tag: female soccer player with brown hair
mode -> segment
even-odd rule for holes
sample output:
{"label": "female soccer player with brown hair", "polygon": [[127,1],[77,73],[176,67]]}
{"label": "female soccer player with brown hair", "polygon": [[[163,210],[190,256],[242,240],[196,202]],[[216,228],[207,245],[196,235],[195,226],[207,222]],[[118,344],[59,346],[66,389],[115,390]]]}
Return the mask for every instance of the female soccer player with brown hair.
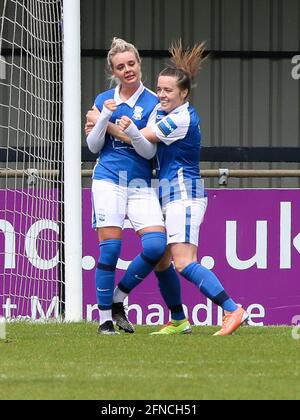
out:
{"label": "female soccer player with brown hair", "polygon": [[[160,196],[165,216],[169,250],[177,271],[184,277],[198,287],[202,293],[225,311],[222,328],[215,335],[229,335],[239,327],[248,317],[247,312],[230,298],[213,272],[200,265],[197,259],[197,252],[200,226],[203,221],[207,206],[207,199],[199,172],[199,159],[201,146],[200,119],[195,109],[189,104],[188,99],[192,87],[192,83],[197,74],[204,55],[204,43],[197,44],[189,51],[183,51],[181,42],[171,46],[172,63],[159,74],[157,85],[157,92],[160,103],[155,108],[146,127],[140,131],[136,125],[128,117],[124,116],[119,123],[120,127],[129,137],[137,152],[142,156],[151,142],[153,150],[157,150],[158,174],[162,192]],[[155,334],[167,334],[172,326],[172,322]],[[160,264],[161,270],[169,264],[169,258],[168,254]],[[121,287],[127,286],[121,283]]]}

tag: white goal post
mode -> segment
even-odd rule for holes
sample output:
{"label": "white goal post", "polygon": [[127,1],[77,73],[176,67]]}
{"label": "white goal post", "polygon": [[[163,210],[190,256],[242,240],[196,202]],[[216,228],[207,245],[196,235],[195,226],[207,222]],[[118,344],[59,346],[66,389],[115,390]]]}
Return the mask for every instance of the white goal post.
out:
{"label": "white goal post", "polygon": [[0,316],[8,320],[20,319],[39,320],[55,319],[76,322],[82,320],[82,266],[81,193],[81,138],[80,51],[80,0],[0,0]]}
{"label": "white goal post", "polygon": [[65,289],[66,303],[65,308],[66,312],[65,321],[80,321],[82,318],[82,213],[81,190],[81,80],[80,17],[80,0],[63,0],[64,42],[64,128],[64,162],[65,196],[65,276],[66,282]]}

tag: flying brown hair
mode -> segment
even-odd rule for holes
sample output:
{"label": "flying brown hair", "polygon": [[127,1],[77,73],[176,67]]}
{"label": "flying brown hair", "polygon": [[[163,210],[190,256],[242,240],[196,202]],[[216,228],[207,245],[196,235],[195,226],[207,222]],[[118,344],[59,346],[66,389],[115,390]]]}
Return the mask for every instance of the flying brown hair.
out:
{"label": "flying brown hair", "polygon": [[178,87],[182,90],[187,90],[189,95],[192,88],[192,83],[197,75],[202,64],[206,57],[204,57],[205,47],[205,42],[198,43],[191,49],[184,50],[183,48],[181,39],[171,44],[169,51],[171,54],[171,64],[163,70],[161,71],[160,76],[167,76],[174,77],[178,79]]}
{"label": "flying brown hair", "polygon": [[194,45],[195,46],[191,49],[184,50],[183,48],[181,39],[178,40],[171,44],[169,51],[172,57],[171,61],[177,69],[181,69],[190,75],[191,79],[194,80],[198,73],[202,63],[205,59],[204,55],[205,47],[205,41]]}

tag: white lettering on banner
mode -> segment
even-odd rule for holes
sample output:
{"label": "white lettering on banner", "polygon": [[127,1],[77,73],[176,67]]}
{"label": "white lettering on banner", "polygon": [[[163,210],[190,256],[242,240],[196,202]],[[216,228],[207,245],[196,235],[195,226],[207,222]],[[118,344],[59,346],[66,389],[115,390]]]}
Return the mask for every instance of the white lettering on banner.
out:
{"label": "white lettering on banner", "polygon": [[54,296],[47,310],[46,315],[43,309],[38,296],[32,296],[31,299],[31,319],[34,320],[38,319],[38,314],[40,315],[40,319],[45,320],[51,318],[51,314],[53,313],[53,317],[57,319],[59,316],[59,298],[58,296]]}
{"label": "white lettering on banner", "polygon": [[[5,304],[2,304],[2,308],[5,310],[4,315],[5,319],[9,320],[13,318],[20,320],[29,320],[34,321],[38,320],[45,321],[51,318],[54,319],[60,320],[59,309],[59,296],[53,296],[51,302],[48,302],[48,307],[42,306],[41,302],[42,298],[35,296],[30,296],[31,306],[31,317],[30,314],[22,316],[23,315],[16,315],[18,307],[17,305],[12,303],[11,298],[7,298]],[[14,316],[13,316],[11,312],[12,308],[16,310]]]}
{"label": "white lettering on banner", "polygon": [[[193,308],[192,313],[192,319],[194,324],[197,325],[201,326],[208,325],[212,325],[212,303],[211,301],[207,301],[207,305],[203,304],[198,304]],[[207,315],[204,321],[199,321],[198,317],[198,313],[200,310],[204,310],[205,311]]]}
{"label": "white lettering on banner", "polygon": [[280,229],[280,269],[292,269],[292,244],[300,254],[300,232],[293,240],[292,235],[292,202],[281,202]]}
{"label": "white lettering on banner", "polygon": [[0,220],[0,229],[4,234],[5,259],[4,262],[4,269],[14,269],[16,266],[16,241],[14,228],[8,221],[4,220]]}
{"label": "white lettering on banner", "polygon": [[94,305],[88,304],[86,308],[87,308],[86,313],[86,317],[87,321],[92,321],[93,319],[93,312],[96,312],[98,315],[98,305],[96,304]]}
{"label": "white lettering on banner", "polygon": [[256,252],[254,256],[248,260],[243,261],[238,258],[237,253],[237,221],[226,221],[226,254],[227,260],[230,266],[238,270],[246,270],[256,265],[260,269],[267,269],[267,248],[268,226],[267,221],[258,221],[256,224]]}
{"label": "white lettering on banner", "polygon": [[291,235],[292,229],[291,222],[292,224],[291,217],[291,210],[292,206],[290,202],[285,202],[287,203],[281,202],[280,226],[280,268],[285,269],[291,269]]}
{"label": "white lettering on banner", "polygon": [[294,80],[299,80],[300,78],[300,55],[297,55],[293,57],[291,61],[293,63],[291,64],[296,64],[292,69],[291,75]]}
{"label": "white lettering on banner", "polygon": [[[194,325],[199,326],[210,326],[214,325],[213,320],[214,311],[217,312],[217,325],[221,325],[223,313],[222,308],[213,305],[211,301],[207,299],[206,304],[198,304],[193,307],[187,308],[184,304],[184,311],[187,318],[191,318]],[[145,317],[145,324],[151,326],[164,325],[165,315],[170,316],[169,309],[167,315],[163,306],[157,303],[151,304],[144,308],[138,304],[134,304],[128,305],[128,313],[135,312],[136,325],[143,325],[143,317]],[[41,299],[37,296],[31,296],[31,316],[17,316],[17,319],[29,319],[33,321],[39,320],[44,321],[51,319],[60,319],[59,310],[59,296],[54,296],[48,306],[43,308],[41,303]],[[248,324],[251,326],[264,326],[263,320],[265,316],[265,309],[263,305],[255,303],[250,305],[246,309],[249,314]],[[86,321],[90,322],[97,318],[92,316],[94,312],[99,315],[97,304],[86,304]],[[11,299],[9,297],[1,307],[5,309],[4,318],[8,321],[11,317],[11,309],[17,309],[17,305],[11,303]],[[191,312],[191,317],[189,315]]]}
{"label": "white lettering on banner", "polygon": [[262,322],[255,322],[252,320],[257,319],[261,319],[265,318],[265,309],[263,305],[257,304],[253,304],[249,306],[248,305],[247,311],[249,315],[249,317],[247,321],[249,326],[262,326],[265,324]]}
{"label": "white lettering on banner", "polygon": [[[208,298],[206,304],[198,304],[193,307],[188,308],[184,305],[184,311],[187,318],[191,318],[195,326],[213,326],[213,315],[215,310],[217,313],[217,325],[222,325],[223,312],[222,308],[212,304],[212,303]],[[128,314],[135,312],[136,325],[143,325],[143,316],[145,316],[145,325],[155,326],[164,324],[165,316],[165,311],[163,306],[159,304],[151,304],[144,308],[145,314],[143,311],[143,307],[138,304],[130,304],[128,307]],[[263,320],[266,315],[264,305],[254,303],[250,305],[246,309],[249,314],[248,323],[251,326],[263,326],[264,324]],[[89,322],[93,321],[93,311],[98,312],[97,305],[88,304],[86,307],[87,311],[86,320]],[[169,318],[170,320],[170,313],[167,309]],[[191,313],[191,317],[189,316],[189,312]]]}
{"label": "white lettering on banner", "polygon": [[[58,224],[50,220],[45,219],[34,223],[29,229],[25,237],[25,253],[32,265],[36,268],[44,270],[49,270],[55,267],[59,261],[59,254],[58,250],[55,257],[49,260],[45,260],[38,255],[37,244],[37,240],[41,232],[45,230],[51,230],[58,234],[59,234],[59,228]],[[0,229],[4,234],[4,269],[16,269],[16,233],[12,224],[5,220],[0,219]]]}
{"label": "white lettering on banner", "polygon": [[[36,268],[43,270],[50,270],[56,267],[59,261],[59,252],[57,251],[55,256],[49,260],[38,254],[39,235],[45,230],[49,230],[59,235],[59,226],[56,222],[45,219],[36,222],[29,228],[28,232],[21,232],[25,237],[25,250],[22,249],[22,243],[17,243],[17,239],[21,236],[20,232],[16,232],[13,225],[8,221],[0,219],[0,236],[4,234],[4,241],[1,240],[4,246],[4,252],[0,250],[1,255],[4,255],[4,270],[16,269],[16,249],[20,249],[20,253],[29,259],[30,263]],[[243,260],[239,257],[238,246],[238,237],[239,231],[246,227],[233,220],[225,221],[226,225],[226,256],[229,266],[237,270],[247,270],[255,266],[259,269],[264,270],[268,268],[268,230],[270,227],[267,220],[256,221],[256,237],[253,243],[253,249],[255,246],[255,254],[249,259]],[[280,220],[278,221],[280,229],[280,233],[278,239],[278,245],[280,258],[279,269],[292,269],[293,264],[292,255],[293,246],[300,255],[300,232],[293,238],[292,202],[280,202]],[[117,268],[126,271],[131,261],[129,260],[123,260],[119,258]],[[89,263],[83,267],[86,271],[93,269],[95,262],[93,257],[87,257],[83,260]],[[124,229],[132,229],[131,221],[125,220]],[[273,264],[277,263],[277,260],[269,261]]]}
{"label": "white lettering on banner", "polygon": [[128,309],[128,314],[130,310],[131,311],[135,310],[136,312],[136,322],[138,325],[142,325],[143,323],[143,312],[141,306],[137,304],[132,304]]}
{"label": "white lettering on banner", "polygon": [[43,230],[52,230],[58,234],[59,234],[59,228],[58,224],[50,220],[40,220],[32,225],[27,234],[25,240],[25,251],[29,260],[33,266],[39,269],[44,270],[49,270],[53,268],[58,264],[59,260],[59,255],[58,250],[56,255],[53,259],[47,260],[42,259],[38,254],[37,247],[37,241],[38,237]]}
{"label": "white lettering on banner", "polygon": [[300,252],[300,233],[294,238],[293,243],[294,247],[295,247],[299,254]]}
{"label": "white lettering on banner", "polygon": [[6,310],[5,311],[4,315],[6,319],[10,319],[12,316],[11,310],[17,308],[17,305],[11,303],[11,298],[7,298],[6,301],[6,303],[2,305],[2,309]]}
{"label": "white lettering on banner", "polygon": [[[258,269],[267,269],[268,253],[268,221],[256,221],[256,252],[254,256],[248,260],[243,261],[238,258],[237,253],[237,221],[226,221],[226,255],[229,265],[233,268],[239,270],[246,270],[256,265]],[[294,239],[292,233],[292,202],[280,202],[280,241],[279,245],[280,251],[280,269],[292,269],[292,247],[293,245],[300,254],[300,232]]]}
{"label": "white lettering on banner", "polygon": [[[148,306],[148,310],[157,309],[157,312],[154,312],[147,315],[146,320],[146,325],[160,325],[164,324],[164,310],[162,306],[158,304],[152,304]],[[153,318],[156,318],[156,321],[152,321]],[[130,306],[129,309],[130,311]]]}

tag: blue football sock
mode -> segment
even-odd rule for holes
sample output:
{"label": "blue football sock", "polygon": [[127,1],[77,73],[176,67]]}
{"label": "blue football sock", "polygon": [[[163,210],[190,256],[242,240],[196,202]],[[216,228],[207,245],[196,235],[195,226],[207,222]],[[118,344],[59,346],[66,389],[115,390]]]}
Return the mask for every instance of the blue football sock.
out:
{"label": "blue football sock", "polygon": [[121,240],[107,240],[100,243],[100,256],[98,264],[96,270],[96,290],[97,300],[98,306],[100,310],[110,310],[112,306],[113,293],[115,281],[115,272],[117,264],[121,249]]}
{"label": "blue football sock", "polygon": [[203,294],[207,297],[214,303],[221,307],[225,310],[229,312],[235,311],[238,307],[236,303],[231,299],[225,291],[222,285],[214,273],[199,264],[196,262],[189,265],[181,272],[182,276],[197,286]]}
{"label": "blue football sock", "polygon": [[179,321],[185,319],[185,315],[183,309],[181,297],[181,287],[180,280],[177,273],[174,268],[172,263],[169,268],[162,272],[155,272],[157,278],[159,282],[159,286],[161,294],[166,304],[171,312],[171,319]]}
{"label": "blue football sock", "polygon": [[151,272],[163,256],[165,252],[167,240],[166,237],[166,233],[158,232],[145,233],[147,234],[142,235],[141,240],[142,240],[143,252],[134,259],[129,266],[124,276],[118,286],[121,291],[128,294]]}

